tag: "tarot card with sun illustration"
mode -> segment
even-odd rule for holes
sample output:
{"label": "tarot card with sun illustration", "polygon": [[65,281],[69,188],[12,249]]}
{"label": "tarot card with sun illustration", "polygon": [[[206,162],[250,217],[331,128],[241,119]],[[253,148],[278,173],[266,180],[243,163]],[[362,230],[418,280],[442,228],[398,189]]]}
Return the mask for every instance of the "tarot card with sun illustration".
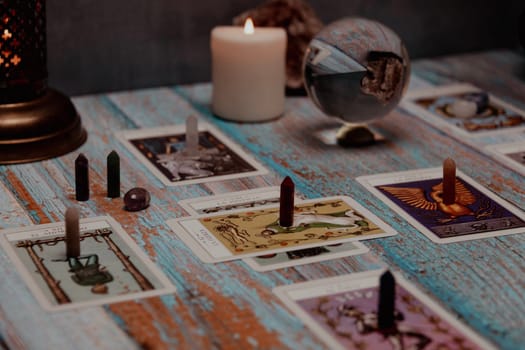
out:
{"label": "tarot card with sun illustration", "polygon": [[470,329],[399,275],[394,274],[396,282],[394,316],[394,326],[387,331],[379,330],[378,323],[379,278],[384,271],[376,270],[293,284],[275,288],[274,292],[297,317],[331,349],[359,349],[382,350],[411,349],[415,350],[432,349],[469,350],[482,349],[493,349],[493,346]]}
{"label": "tarot card with sun illustration", "polygon": [[434,242],[439,243],[449,243],[517,233],[525,233],[525,216],[524,212],[501,198],[461,172],[457,170],[455,203],[447,205],[442,200],[442,167],[360,177],[356,179],[394,211],[398,213],[412,225]]}
{"label": "tarot card with sun illustration", "polygon": [[278,224],[279,214],[279,206],[234,210],[218,214],[199,216],[169,220],[168,224],[177,235],[205,262],[218,262],[314,247],[394,235],[395,231],[366,209],[348,197],[338,196],[301,201],[295,205],[293,223],[292,227],[282,227]]}
{"label": "tarot card with sun illustration", "polygon": [[31,291],[43,308],[49,311],[59,311],[75,308],[113,303],[128,300],[155,296],[176,292],[175,288],[167,278],[122,229],[120,225],[110,217],[106,216],[80,220],[81,256],[67,258],[66,253],[64,223],[57,223],[9,229],[0,232],[0,242]]}

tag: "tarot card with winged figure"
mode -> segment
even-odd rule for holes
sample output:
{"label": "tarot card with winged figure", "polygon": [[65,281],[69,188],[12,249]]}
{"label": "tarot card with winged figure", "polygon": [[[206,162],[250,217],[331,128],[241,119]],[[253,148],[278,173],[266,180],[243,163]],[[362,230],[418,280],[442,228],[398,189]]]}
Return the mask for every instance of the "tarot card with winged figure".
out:
{"label": "tarot card with winged figure", "polygon": [[433,241],[437,243],[448,243],[525,232],[525,213],[487,189],[460,171],[457,172],[455,191],[455,202],[451,204],[445,204],[442,198],[443,187],[441,167],[421,170],[400,172],[360,177],[356,179],[392,209],[403,217],[411,224]]}

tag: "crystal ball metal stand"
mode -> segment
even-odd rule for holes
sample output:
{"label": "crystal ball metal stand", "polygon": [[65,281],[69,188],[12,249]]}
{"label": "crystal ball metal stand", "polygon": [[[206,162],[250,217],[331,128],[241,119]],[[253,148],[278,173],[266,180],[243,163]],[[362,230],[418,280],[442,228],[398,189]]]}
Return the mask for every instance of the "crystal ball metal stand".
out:
{"label": "crystal ball metal stand", "polygon": [[410,66],[408,53],[402,41],[395,32],[378,22],[362,18],[345,18],[332,23],[323,28],[310,43],[305,55],[303,74],[306,89],[311,100],[327,115],[340,118],[349,123],[362,123],[384,116],[397,106],[408,84]]}

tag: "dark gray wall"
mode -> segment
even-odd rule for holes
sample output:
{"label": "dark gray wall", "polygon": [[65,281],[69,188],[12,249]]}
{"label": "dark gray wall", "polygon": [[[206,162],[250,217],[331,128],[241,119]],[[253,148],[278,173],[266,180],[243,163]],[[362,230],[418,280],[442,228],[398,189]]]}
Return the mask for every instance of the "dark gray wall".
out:
{"label": "dark gray wall", "polygon": [[[260,4],[260,0],[106,0],[47,0],[49,84],[71,95],[210,80],[209,32],[215,25],[230,24],[232,17],[247,9]],[[525,2],[521,0],[486,1],[480,0],[349,0],[345,1],[325,0],[309,0],[325,24],[345,16],[358,15],[378,20],[395,30],[405,41],[411,57],[415,58],[503,47],[517,47],[516,18],[525,8]]]}

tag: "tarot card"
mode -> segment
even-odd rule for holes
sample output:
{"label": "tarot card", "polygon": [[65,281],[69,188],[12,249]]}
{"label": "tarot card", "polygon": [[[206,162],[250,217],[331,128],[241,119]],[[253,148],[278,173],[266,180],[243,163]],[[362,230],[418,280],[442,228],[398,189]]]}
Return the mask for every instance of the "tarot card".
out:
{"label": "tarot card", "polygon": [[462,137],[474,137],[514,131],[518,132],[525,130],[525,112],[489,94],[487,103],[480,103],[478,108],[473,114],[466,117],[460,117],[454,106],[458,103],[479,98],[471,94],[481,92],[481,90],[471,85],[465,84],[458,84],[439,87],[409,91],[401,103],[400,106],[423,120],[444,131]]}
{"label": "tarot card", "polygon": [[[271,187],[264,187],[255,189],[233,192],[219,195],[207,196],[189,199],[179,201],[179,204],[191,215],[209,214],[238,209],[244,209],[269,206],[274,206],[279,204],[280,192],[280,187],[275,186]],[[296,201],[301,200],[296,196]]]}
{"label": "tarot card", "polygon": [[521,142],[509,143],[487,146],[485,149],[497,159],[510,168],[525,176],[525,139]]}
{"label": "tarot card", "polygon": [[281,253],[276,253],[259,256],[252,258],[246,258],[242,260],[254,270],[262,272],[289,267],[302,265],[345,257],[367,253],[369,250],[365,245],[360,242],[348,242],[297,250]]}
{"label": "tarot card", "polygon": [[439,243],[448,243],[525,232],[525,214],[520,210],[488,190],[460,171],[456,173],[456,190],[455,203],[449,205],[443,204],[442,193],[442,168],[425,169],[367,176],[357,178],[357,180],[416,228],[434,242]]}
{"label": "tarot card", "polygon": [[3,247],[30,289],[43,308],[49,311],[60,311],[68,309],[119,302],[126,300],[156,296],[176,292],[175,288],[164,275],[128,236],[117,222],[110,217],[105,216],[80,220],[81,255],[76,258],[66,258],[64,222],[4,230],[0,232],[0,242]]}
{"label": "tarot card", "polygon": [[395,275],[396,283],[394,317],[394,326],[386,331],[378,329],[378,318],[379,279],[383,271],[377,270],[300,283],[275,288],[274,292],[294,314],[298,317],[331,349],[420,349],[449,349],[453,350],[472,349],[493,349],[493,346],[471,330],[399,275]]}
{"label": "tarot card", "polygon": [[166,126],[158,128],[130,130],[118,132],[115,134],[123,144],[154,174],[167,186],[199,183],[239,178],[264,174],[268,172],[264,167],[211,125],[199,123],[199,149],[197,155],[185,153],[185,125]]}
{"label": "tarot card", "polygon": [[[251,190],[241,191],[220,195],[202,197],[179,201],[179,204],[191,215],[207,214],[223,212],[243,208],[260,208],[279,204],[280,191],[280,187],[277,186],[273,187],[259,188]],[[266,271],[293,266],[300,265],[342,257],[361,254],[368,252],[368,248],[363,244],[359,242],[349,242],[319,247],[309,248],[283,253],[275,253],[257,257],[243,259],[247,264],[256,271]],[[296,203],[302,200],[296,197]]]}
{"label": "tarot card", "polygon": [[171,220],[167,222],[173,230],[204,262],[218,262],[275,253],[358,240],[382,237],[397,234],[392,229],[367,210],[348,197],[339,196],[302,201],[295,206],[293,226],[286,228],[278,225],[279,213],[279,206],[229,211],[221,214],[204,215],[188,218],[182,218]]}
{"label": "tarot card", "polygon": [[[293,266],[301,265],[319,261],[334,259],[347,256],[363,254],[369,251],[365,245],[359,242],[350,242],[304,249],[283,253],[275,253],[257,257],[243,259],[247,264],[256,271],[266,271]],[[274,206],[279,203],[280,191],[280,187],[276,186],[236,192],[221,195],[209,196],[190,199],[180,201],[179,204],[191,215],[207,214],[223,212],[243,208],[260,208],[268,206]],[[302,200],[296,197],[296,203]]]}

